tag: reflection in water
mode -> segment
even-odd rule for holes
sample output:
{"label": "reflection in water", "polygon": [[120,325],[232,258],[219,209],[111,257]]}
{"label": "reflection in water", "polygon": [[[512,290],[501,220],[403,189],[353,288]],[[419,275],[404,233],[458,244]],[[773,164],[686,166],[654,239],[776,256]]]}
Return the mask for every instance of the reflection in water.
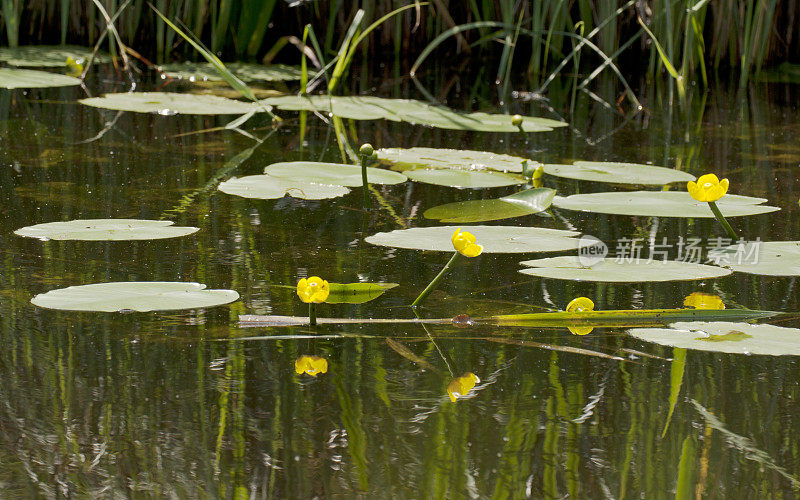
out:
{"label": "reflection in water", "polygon": [[685,306],[697,309],[721,310],[725,309],[725,305],[722,300],[718,295],[699,292],[694,292],[686,297],[684,301]]}
{"label": "reflection in water", "polygon": [[328,361],[324,358],[317,356],[304,355],[295,360],[295,370],[297,374],[305,373],[311,376],[316,377],[319,373],[325,374],[328,370]]}
{"label": "reflection in water", "polygon": [[468,372],[463,375],[452,380],[447,387],[447,393],[452,403],[455,402],[458,398],[467,396],[470,392],[480,380],[474,373]]}

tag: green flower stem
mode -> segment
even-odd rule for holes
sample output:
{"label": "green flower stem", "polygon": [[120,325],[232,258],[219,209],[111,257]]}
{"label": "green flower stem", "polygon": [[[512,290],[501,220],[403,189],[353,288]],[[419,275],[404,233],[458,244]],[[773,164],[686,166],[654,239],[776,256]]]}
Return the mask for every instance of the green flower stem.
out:
{"label": "green flower stem", "polygon": [[411,307],[416,307],[436,288],[447,272],[456,262],[461,254],[456,251],[450,260],[439,273],[413,302]]}
{"label": "green flower stem", "polygon": [[727,234],[733,241],[737,241],[738,237],[732,228],[723,215],[714,201],[710,201],[708,204],[717,219]]}
{"label": "green flower stem", "polygon": [[309,306],[309,325],[311,326],[315,326],[317,325],[316,304],[310,301]]}
{"label": "green flower stem", "polygon": [[369,185],[367,173],[367,165],[372,155],[361,155],[362,174],[363,194],[363,208],[367,210],[371,206],[369,190]]}

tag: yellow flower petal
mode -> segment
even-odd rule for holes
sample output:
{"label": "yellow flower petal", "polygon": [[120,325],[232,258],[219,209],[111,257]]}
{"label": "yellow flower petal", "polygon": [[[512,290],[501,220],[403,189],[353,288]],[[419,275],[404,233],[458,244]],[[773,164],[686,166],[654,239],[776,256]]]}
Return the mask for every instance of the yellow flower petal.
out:
{"label": "yellow flower petal", "polygon": [[328,298],[330,291],[330,287],[328,282],[318,277],[314,276],[309,278],[304,278],[299,281],[297,285],[297,295],[303,302],[310,303],[322,303]]}
{"label": "yellow flower petal", "polygon": [[697,182],[689,181],[687,184],[687,190],[694,200],[705,202],[714,202],[718,200],[727,193],[730,182],[726,179],[719,180],[715,174],[705,174],[698,179]]}
{"label": "yellow flower petal", "polygon": [[579,297],[573,300],[567,305],[566,312],[577,312],[592,311],[594,308],[594,304],[592,300],[586,297]]}
{"label": "yellow flower petal", "polygon": [[311,376],[315,377],[320,373],[327,373],[328,369],[328,363],[326,359],[318,356],[303,355],[295,361],[295,370],[297,374],[305,373]]}
{"label": "yellow flower petal", "polygon": [[586,335],[592,332],[594,328],[595,327],[587,326],[574,326],[572,327],[568,327],[569,331],[574,334],[577,335],[581,336]]}
{"label": "yellow flower petal", "polygon": [[462,232],[459,227],[453,234],[451,238],[451,241],[455,250],[467,257],[476,257],[482,253],[483,247],[476,243],[476,237],[472,234],[468,232]]}
{"label": "yellow flower petal", "polygon": [[725,306],[721,298],[717,295],[698,292],[694,292],[685,298],[684,303],[685,306],[697,309],[720,310],[725,309]]}
{"label": "yellow flower petal", "polygon": [[474,373],[468,372],[460,377],[454,379],[447,385],[447,393],[452,403],[455,402],[457,398],[465,396],[474,388],[475,384],[480,382],[480,380]]}

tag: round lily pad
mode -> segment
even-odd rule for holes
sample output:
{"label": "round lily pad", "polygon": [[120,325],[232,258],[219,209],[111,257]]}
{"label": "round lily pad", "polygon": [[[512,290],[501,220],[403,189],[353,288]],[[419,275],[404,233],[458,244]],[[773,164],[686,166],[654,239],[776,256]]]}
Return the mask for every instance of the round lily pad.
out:
{"label": "round lily pad", "polygon": [[735,271],[752,274],[774,276],[800,276],[800,241],[780,241],[768,242],[754,241],[729,246],[722,249],[712,250],[709,254],[709,258],[722,265]]}
{"label": "round lily pad", "polygon": [[559,256],[555,257],[524,261],[519,264],[531,267],[518,271],[521,273],[546,278],[580,281],[607,282],[654,282],[696,280],[721,277],[732,273],[729,270],[714,266],[686,262],[654,260],[648,263],[647,258],[629,262],[606,258],[589,263],[578,256]]}
{"label": "round lily pad", "polygon": [[34,70],[5,68],[0,68],[0,88],[12,89],[19,88],[44,88],[80,85],[81,81],[80,79],[60,74]]}
{"label": "round lily pad", "polygon": [[[292,81],[301,79],[301,69],[297,67],[278,64],[274,65],[264,65],[236,62],[225,63],[225,67],[241,80],[245,82],[262,81]],[[214,66],[209,63],[182,62],[163,65],[158,68],[165,75],[172,78],[194,81],[220,81],[224,80]]]}
{"label": "round lily pad", "polygon": [[786,355],[800,356],[800,329],[782,327],[766,324],[757,325],[745,323],[719,322],[679,322],[670,325],[670,328],[638,328],[627,331],[630,335],[641,340],[663,345],[689,349],[727,353],[769,355],[775,356]]}
{"label": "round lily pad", "polygon": [[555,190],[547,188],[534,188],[497,199],[471,200],[440,205],[427,210],[423,214],[425,218],[439,220],[443,222],[470,223],[504,219],[529,215],[540,212],[548,208],[555,194]]}
{"label": "round lily pad", "polygon": [[482,188],[499,187],[522,184],[525,182],[523,179],[499,172],[434,169],[418,169],[403,171],[410,180],[430,184],[460,188]]}
{"label": "round lily pad", "polygon": [[[566,197],[556,197],[552,203],[559,208],[579,211],[621,215],[669,217],[702,218],[714,218],[713,214],[707,203],[694,200],[687,192],[677,191],[635,191],[633,192],[609,192],[573,195]],[[716,203],[720,210],[726,217],[731,217],[762,214],[777,211],[778,207],[763,205],[766,199],[734,195],[726,195]]]}
{"label": "round lily pad", "polygon": [[440,226],[436,227],[415,228],[379,233],[364,239],[369,243],[381,246],[422,250],[454,252],[451,237],[457,228],[476,236],[476,243],[483,246],[483,253],[512,253],[547,252],[577,249],[579,245],[578,232],[543,228],[506,226]]}
{"label": "round lily pad", "polygon": [[76,311],[95,311],[99,312],[138,311],[142,312],[162,310],[192,309],[216,306],[233,302],[239,298],[239,294],[232,290],[206,290],[205,284],[176,282],[112,282],[68,287],[50,291],[36,296],[31,300],[32,304],[43,308]]}
{"label": "round lily pad", "polygon": [[326,185],[281,178],[264,174],[231,179],[220,184],[218,189],[225,193],[247,198],[266,199],[278,199],[288,195],[295,198],[314,200],[334,198],[346,195],[349,191],[348,187]]}
{"label": "round lily pad", "polygon": [[118,93],[106,94],[102,97],[96,97],[79,100],[82,104],[105,109],[147,113],[154,113],[163,115],[186,114],[208,115],[227,114],[246,114],[254,111],[261,112],[270,109],[256,103],[248,103],[211,95],[205,95],[159,92],[134,92],[132,93]]}
{"label": "round lily pad", "polygon": [[693,175],[674,169],[649,165],[630,163],[583,161],[576,161],[572,165],[556,164],[544,164],[544,172],[549,175],[581,180],[622,184],[645,185],[663,185],[675,182],[686,182],[696,179]]}
{"label": "round lily pad", "polygon": [[[356,165],[301,161],[299,162],[283,162],[273,164],[265,168],[265,173],[272,176],[304,182],[354,187],[363,186],[362,175],[362,168]],[[398,184],[406,181],[407,177],[400,173],[372,167],[367,167],[368,182],[376,184]]]}
{"label": "round lily pad", "polygon": [[[45,46],[33,45],[31,46],[7,47],[0,48],[0,60],[12,66],[23,67],[66,67],[66,62],[69,57],[81,64],[89,59],[93,51],[91,48],[67,45],[63,46]],[[107,54],[98,53],[92,61],[96,63],[106,63],[112,60]]]}
{"label": "round lily pad", "polygon": [[18,229],[14,233],[19,236],[36,238],[46,240],[118,241],[125,240],[145,240],[171,238],[184,236],[200,231],[195,227],[183,227],[173,226],[173,221],[153,220],[121,219],[86,219],[57,222],[43,223]]}
{"label": "round lily pad", "polygon": [[[480,151],[416,147],[407,149],[399,148],[390,148],[380,149],[375,152],[381,162],[392,166],[399,170],[422,168],[461,169],[472,171],[479,170],[494,170],[504,172],[522,173],[523,169],[522,165],[524,158],[509,155]],[[534,167],[540,164],[529,160],[529,167]]]}

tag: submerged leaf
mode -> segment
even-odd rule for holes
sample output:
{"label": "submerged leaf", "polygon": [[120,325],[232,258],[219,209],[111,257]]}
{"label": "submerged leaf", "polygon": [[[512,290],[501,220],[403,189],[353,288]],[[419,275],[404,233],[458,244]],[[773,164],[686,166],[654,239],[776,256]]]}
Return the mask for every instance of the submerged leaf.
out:
{"label": "submerged leaf", "polygon": [[471,200],[446,204],[426,210],[423,214],[425,218],[439,220],[443,222],[470,223],[504,219],[529,215],[543,211],[549,207],[555,194],[555,190],[547,188],[533,188],[498,199],[476,200]]}
{"label": "submerged leaf", "polygon": [[399,285],[395,283],[353,283],[347,284],[333,283],[329,283],[330,291],[328,298],[324,301],[327,303],[340,303],[359,304],[368,302],[379,297],[388,290]]}

